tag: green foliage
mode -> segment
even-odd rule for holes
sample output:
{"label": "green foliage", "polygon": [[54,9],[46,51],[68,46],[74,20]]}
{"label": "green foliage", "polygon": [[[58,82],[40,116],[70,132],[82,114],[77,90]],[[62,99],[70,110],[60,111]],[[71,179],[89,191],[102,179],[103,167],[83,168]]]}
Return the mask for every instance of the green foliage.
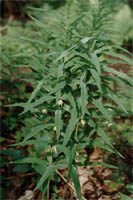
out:
{"label": "green foliage", "polygon": [[5,0],[0,0],[1,13],[1,17],[0,19],[2,23],[8,22],[9,24],[13,19],[13,18],[17,19],[21,19],[21,20],[23,23],[27,21],[29,19],[27,14],[27,10],[29,7],[33,7],[37,8],[41,7],[45,4],[49,4],[52,7],[56,9],[57,8],[65,4],[65,0],[33,0],[24,0],[20,1],[18,0],[12,1],[8,0],[4,1]]}
{"label": "green foliage", "polygon": [[[3,112],[5,113],[2,117],[2,128],[5,133],[16,130],[21,122],[22,117],[17,117],[21,110],[17,108],[11,109],[13,108],[5,108],[4,105],[27,100],[29,94],[26,91],[29,86],[21,80],[25,75],[25,70],[22,71],[19,67],[15,67],[18,65],[23,61],[18,60],[20,59],[12,56],[15,54],[18,53],[23,53],[26,49],[30,47],[28,44],[24,43],[20,43],[20,38],[19,40],[20,35],[23,36],[31,36],[31,32],[30,34],[31,29],[28,28],[24,29],[21,27],[21,23],[13,21],[12,25],[6,25],[0,28],[1,36],[0,44],[1,46],[0,72],[1,76],[0,82],[1,86],[1,96],[2,100],[1,103],[3,108]],[[29,73],[27,72],[26,72],[27,75]]]}
{"label": "green foliage", "polygon": [[133,193],[133,183],[128,184],[126,186],[126,190],[131,193]]}
{"label": "green foliage", "polygon": [[132,198],[122,193],[120,193],[120,195],[122,199],[123,200],[132,200]]}
{"label": "green foliage", "polygon": [[117,35],[116,33],[116,42],[119,44],[123,44],[124,42],[128,42],[130,39],[132,42],[133,38],[133,30],[132,25],[133,27],[132,18],[132,12],[131,8],[127,5],[123,5],[121,8],[121,9],[115,16],[115,20],[116,20],[114,24],[115,28],[118,33]]}
{"label": "green foliage", "polygon": [[118,128],[117,133],[120,134],[119,136],[123,142],[124,144],[124,142],[132,146],[133,144],[133,136],[132,138],[133,129],[131,121],[127,119],[124,123],[119,123],[117,126],[117,130]]}
{"label": "green foliage", "polygon": [[[112,61],[107,55],[120,58],[123,63],[131,63],[129,52],[113,44],[113,38],[115,36],[109,28],[109,24],[113,23],[111,16],[112,10],[108,0],[100,0],[96,3],[92,4],[87,1],[68,0],[66,5],[58,10],[51,10],[48,6],[38,10],[35,17],[31,16],[34,23],[34,29],[32,24],[32,34],[21,36],[21,43],[22,47],[11,56],[11,64],[15,59],[14,68],[19,66],[23,69],[30,68],[30,77],[26,76],[25,81],[32,83],[34,89],[26,103],[17,103],[13,106],[20,106],[25,110],[20,114],[30,113],[30,119],[25,121],[26,126],[23,130],[22,137],[16,137],[19,141],[16,145],[23,145],[34,144],[34,152],[29,148],[29,157],[15,161],[15,163],[30,164],[37,172],[40,178],[35,189],[40,189],[44,195],[49,193],[49,185],[51,180],[58,169],[63,168],[68,168],[68,181],[72,178],[78,199],[81,199],[80,183],[78,179],[77,170],[77,166],[96,165],[102,165],[116,168],[108,163],[89,163],[87,158],[81,162],[77,155],[82,150],[88,148],[92,148],[92,139],[94,139],[94,144],[121,157],[123,156],[114,148],[104,123],[105,121],[113,124],[113,119],[115,115],[124,115],[129,113],[123,103],[118,101],[119,97],[123,97],[123,94],[116,92],[111,87],[112,83],[120,81],[125,85],[132,87],[132,81],[130,77],[108,66]],[[45,12],[45,15],[38,15],[38,12]],[[129,56],[122,55],[125,51]],[[121,53],[115,53],[118,48]],[[105,99],[110,106],[104,103]],[[28,124],[28,120],[31,120],[31,125]],[[41,156],[45,151],[45,157]],[[124,96],[125,100],[129,97]]]}

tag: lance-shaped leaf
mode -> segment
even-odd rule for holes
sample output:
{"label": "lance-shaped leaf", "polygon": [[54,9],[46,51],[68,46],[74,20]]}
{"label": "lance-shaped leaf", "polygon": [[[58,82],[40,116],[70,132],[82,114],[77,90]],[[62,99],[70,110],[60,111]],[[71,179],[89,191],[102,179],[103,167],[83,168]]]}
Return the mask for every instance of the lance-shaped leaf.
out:
{"label": "lance-shaped leaf", "polygon": [[100,76],[101,72],[101,68],[99,60],[95,52],[92,54],[91,55],[92,59],[91,60],[92,64],[96,67],[96,69]]}
{"label": "lance-shaped leaf", "polygon": [[45,96],[44,96],[36,100],[36,101],[32,103],[26,102],[28,103],[19,103],[11,104],[7,105],[7,107],[11,106],[16,107],[23,107],[24,109],[24,110],[21,114],[21,115],[29,111],[32,111],[34,107],[35,107],[43,103],[48,101],[49,102],[54,99],[56,98],[53,96],[47,95]]}
{"label": "lance-shaped leaf", "polygon": [[131,84],[133,84],[133,82],[131,78],[125,74],[114,69],[110,67],[104,66],[103,65],[103,70],[107,72],[112,73],[118,76],[118,77],[127,81]]}
{"label": "lance-shaped leaf", "polygon": [[83,44],[87,43],[89,40],[93,39],[93,37],[86,37],[82,39],[79,41]]}
{"label": "lance-shaped leaf", "polygon": [[86,86],[86,84],[82,82],[81,85],[81,104],[82,118],[84,118],[84,116],[87,111],[88,98],[88,94]]}
{"label": "lance-shaped leaf", "polygon": [[73,132],[75,128],[75,126],[78,121],[77,116],[77,112],[76,114],[75,109],[72,109],[71,116],[71,118],[67,127],[64,138],[63,145],[66,146],[70,139]]}
{"label": "lance-shaped leaf", "polygon": [[76,149],[76,145],[74,145],[70,151],[69,154],[69,164],[68,171],[68,175],[67,179],[69,180],[72,174],[72,170],[73,162],[75,158]]}
{"label": "lance-shaped leaf", "polygon": [[72,166],[72,180],[73,180],[76,191],[77,196],[79,200],[82,200],[82,197],[80,184],[79,180],[76,169]]}
{"label": "lance-shaped leaf", "polygon": [[51,176],[56,170],[60,168],[64,168],[65,166],[62,164],[57,164],[59,165],[48,166],[46,170],[41,178],[38,183],[35,189],[34,190],[34,191],[40,188],[41,185],[50,177],[51,177]]}
{"label": "lance-shaped leaf", "polygon": [[23,107],[24,107],[24,110],[21,114],[21,115],[29,111],[35,110],[32,108],[36,107],[41,104],[45,102],[49,102],[54,99],[55,99],[55,97],[48,95],[45,96],[43,96],[35,101],[36,102],[31,103],[27,102],[29,103],[25,103]]}
{"label": "lance-shaped leaf", "polygon": [[122,54],[117,53],[112,51],[108,51],[106,52],[105,53],[105,54],[115,57],[119,58],[125,61],[126,61],[127,64],[132,65],[133,64],[132,60],[128,57]]}
{"label": "lance-shaped leaf", "polygon": [[119,156],[123,158],[122,154],[119,153],[113,146],[108,135],[104,132],[104,130],[99,127],[98,126],[97,133],[100,135],[98,136],[102,136],[101,137],[106,144],[110,146],[108,147],[112,148],[109,150],[113,149],[111,150]]}
{"label": "lance-shaped leaf", "polygon": [[59,140],[60,133],[62,124],[60,123],[62,123],[61,118],[61,110],[56,110],[55,113],[55,120],[56,130],[57,136],[57,140]]}
{"label": "lance-shaped leaf", "polygon": [[92,69],[90,69],[91,73],[93,77],[96,82],[96,84],[100,92],[102,92],[101,85],[101,80],[100,76],[97,72],[96,70]]}
{"label": "lance-shaped leaf", "polygon": [[76,103],[74,98],[71,93],[68,93],[67,96],[67,98],[71,104],[74,109],[76,110]]}
{"label": "lance-shaped leaf", "polygon": [[107,167],[113,169],[118,169],[118,167],[114,165],[102,162],[86,162],[85,165],[88,166],[86,165],[93,166],[102,166]]}
{"label": "lance-shaped leaf", "polygon": [[44,144],[49,142],[48,138],[47,140],[46,138],[44,142],[42,139],[33,139],[35,140],[30,140],[26,141],[28,140],[17,143],[9,145],[10,146],[22,146],[34,144],[42,144],[43,143]]}
{"label": "lance-shaped leaf", "polygon": [[70,53],[70,52],[73,48],[77,47],[77,44],[74,45],[68,49],[62,52],[60,56],[57,58],[55,62],[59,61],[60,60]]}
{"label": "lance-shaped leaf", "polygon": [[103,104],[99,101],[101,100],[97,100],[93,99],[93,103],[99,110],[104,116],[106,119],[112,123],[112,120],[110,115],[107,109],[105,108],[104,108]]}
{"label": "lance-shaped leaf", "polygon": [[33,100],[37,93],[41,88],[42,84],[43,86],[44,80],[43,78],[41,81],[40,80],[36,87],[33,91],[28,101],[29,104],[32,100]]}
{"label": "lance-shaped leaf", "polygon": [[32,137],[33,137],[41,131],[45,129],[45,128],[52,127],[53,126],[52,122],[51,124],[47,124],[39,125],[35,127],[32,128],[30,132],[29,130],[29,132],[24,139],[23,143],[25,141],[26,141]]}
{"label": "lance-shaped leaf", "polygon": [[58,75],[57,73],[58,78],[62,76],[63,75],[63,71],[64,63],[60,64],[59,63],[58,70]]}
{"label": "lance-shaped leaf", "polygon": [[117,97],[117,96],[113,91],[109,90],[108,89],[109,93],[108,92],[109,96],[119,107],[120,108],[126,113],[127,113],[127,111],[124,105],[122,100],[120,99],[122,98]]}
{"label": "lance-shaped leaf", "polygon": [[28,157],[26,158],[12,162],[16,164],[19,163],[25,163],[38,164],[44,164],[45,162],[45,161],[39,158]]}
{"label": "lance-shaped leaf", "polygon": [[112,144],[109,137],[108,136],[103,130],[104,129],[102,129],[99,127],[98,126],[97,132],[102,139],[103,139],[105,143],[111,146],[112,146]]}
{"label": "lance-shaped leaf", "polygon": [[66,84],[66,81],[63,81],[59,83],[50,91],[50,94],[54,94],[55,93],[59,90],[63,89]]}

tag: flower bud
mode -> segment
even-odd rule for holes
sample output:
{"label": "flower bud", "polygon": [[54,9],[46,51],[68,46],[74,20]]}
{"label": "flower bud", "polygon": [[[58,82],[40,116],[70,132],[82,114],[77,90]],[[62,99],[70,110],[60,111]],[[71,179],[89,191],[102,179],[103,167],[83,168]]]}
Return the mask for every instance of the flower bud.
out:
{"label": "flower bud", "polygon": [[54,126],[53,130],[56,131],[56,126]]}
{"label": "flower bud", "polygon": [[85,120],[81,120],[82,127],[83,126],[86,124]]}
{"label": "flower bud", "polygon": [[62,106],[63,105],[63,101],[61,100],[59,100],[57,104],[60,106]]}
{"label": "flower bud", "polygon": [[54,145],[51,149],[51,152],[56,153],[57,153],[57,150],[55,146]]}
{"label": "flower bud", "polygon": [[43,109],[42,112],[43,113],[47,114],[47,110],[45,109]]}

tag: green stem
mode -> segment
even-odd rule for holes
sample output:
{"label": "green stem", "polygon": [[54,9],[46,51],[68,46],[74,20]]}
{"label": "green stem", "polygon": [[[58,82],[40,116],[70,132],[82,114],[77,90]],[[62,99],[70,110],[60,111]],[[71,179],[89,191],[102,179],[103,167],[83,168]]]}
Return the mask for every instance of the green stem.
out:
{"label": "green stem", "polygon": [[[50,177],[48,180],[47,194],[47,200],[51,199],[50,198]],[[51,148],[51,155],[50,159],[51,157],[50,162],[50,167],[53,163],[53,158],[52,145]]]}
{"label": "green stem", "polygon": [[79,124],[77,124],[76,129],[76,137],[78,134]]}
{"label": "green stem", "polygon": [[50,178],[49,177],[48,182],[47,195],[47,200],[49,200],[49,196],[50,186]]}

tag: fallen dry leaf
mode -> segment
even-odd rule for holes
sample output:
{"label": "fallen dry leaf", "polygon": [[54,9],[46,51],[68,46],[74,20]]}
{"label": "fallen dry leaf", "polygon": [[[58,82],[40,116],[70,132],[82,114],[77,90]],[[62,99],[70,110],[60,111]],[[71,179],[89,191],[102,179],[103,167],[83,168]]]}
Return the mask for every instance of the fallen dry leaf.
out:
{"label": "fallen dry leaf", "polygon": [[31,200],[32,199],[34,195],[33,191],[29,190],[26,190],[25,193],[25,195],[20,197],[18,200],[26,200],[24,199]]}
{"label": "fallen dry leaf", "polygon": [[113,187],[112,187],[110,183],[108,184],[109,183],[105,184],[104,184],[102,188],[105,192],[110,193],[112,193],[117,191],[121,188],[117,186]]}
{"label": "fallen dry leaf", "polygon": [[102,196],[101,195],[99,199],[98,197],[98,200],[113,200],[109,197],[111,196],[103,195]]}

